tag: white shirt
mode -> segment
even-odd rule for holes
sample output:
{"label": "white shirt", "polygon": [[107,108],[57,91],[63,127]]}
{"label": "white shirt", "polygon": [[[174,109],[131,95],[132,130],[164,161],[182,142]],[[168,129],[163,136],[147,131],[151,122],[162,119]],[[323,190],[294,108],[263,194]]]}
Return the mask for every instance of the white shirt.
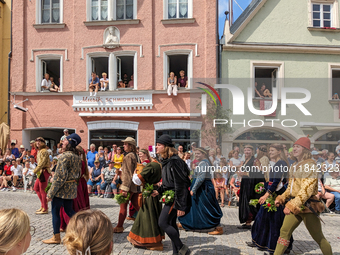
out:
{"label": "white shirt", "polygon": [[51,85],[51,81],[49,80],[43,79],[41,85],[42,86],[48,87],[46,88],[49,89]]}
{"label": "white shirt", "polygon": [[107,79],[102,78],[101,77],[100,82],[107,82],[108,85],[109,83],[109,79],[105,78]]}
{"label": "white shirt", "polygon": [[37,166],[36,163],[33,163],[33,165],[30,161],[30,169],[34,170]]}
{"label": "white shirt", "polygon": [[233,166],[240,166],[241,164],[241,158],[235,159],[236,158],[231,158],[230,161],[231,162],[233,163]]}
{"label": "white shirt", "polygon": [[328,177],[327,177],[324,184],[325,186],[329,186],[337,190],[340,190],[340,178],[334,179],[334,178],[330,176]]}
{"label": "white shirt", "polygon": [[23,172],[27,171],[26,174],[26,176],[30,176],[29,175],[33,176],[34,175],[33,170],[32,168],[28,168],[27,170],[26,166],[23,171]]}
{"label": "white shirt", "polygon": [[15,176],[20,176],[24,175],[22,173],[23,169],[21,165],[17,165],[17,167],[12,166],[11,168],[11,172],[13,172]]}

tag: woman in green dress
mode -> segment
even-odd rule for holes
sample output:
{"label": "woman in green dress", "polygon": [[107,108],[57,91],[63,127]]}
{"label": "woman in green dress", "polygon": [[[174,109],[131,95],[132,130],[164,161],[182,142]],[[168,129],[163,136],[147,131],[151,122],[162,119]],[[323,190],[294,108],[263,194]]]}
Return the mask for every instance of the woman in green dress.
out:
{"label": "woman in green dress", "polygon": [[[143,200],[145,201],[139,211],[137,217],[131,230],[127,238],[130,243],[137,247],[146,248],[150,250],[163,250],[163,245],[161,240],[165,238],[164,231],[159,227],[158,222],[159,216],[162,210],[162,204],[159,200],[159,197],[153,197],[151,196]],[[135,173],[133,177],[133,182],[137,185],[142,185],[148,184],[154,185],[161,181],[161,165],[155,162],[151,162],[145,166],[140,174]]]}

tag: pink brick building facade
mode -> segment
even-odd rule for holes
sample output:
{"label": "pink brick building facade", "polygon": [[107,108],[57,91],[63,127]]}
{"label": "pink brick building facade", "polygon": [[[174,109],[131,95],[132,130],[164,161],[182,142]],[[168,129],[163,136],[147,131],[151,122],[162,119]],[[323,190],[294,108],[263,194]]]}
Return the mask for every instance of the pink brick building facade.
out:
{"label": "pink brick building facade", "polygon": [[[19,105],[29,110],[23,112],[11,107],[11,139],[16,139],[27,147],[31,139],[42,136],[48,140],[51,146],[56,143],[63,134],[62,129],[67,128],[80,134],[83,146],[88,147],[90,143],[105,145],[112,145],[128,135],[136,138],[139,146],[144,147],[155,144],[155,136],[169,131],[177,143],[187,143],[190,138],[190,130],[199,130],[202,124],[200,114],[190,115],[190,93],[200,93],[193,88],[194,78],[215,78],[217,69],[216,38],[216,1],[194,0],[76,0],[72,1],[60,0],[34,0],[30,1],[13,1],[13,55],[11,67],[11,87],[12,101],[16,103],[29,99]],[[188,88],[181,88],[177,96],[167,95],[167,78],[172,70],[179,77],[179,70],[184,70],[188,80]],[[109,87],[107,91],[100,92],[94,97],[90,97],[88,88],[92,70],[101,78],[103,72],[108,73]],[[47,71],[60,88],[60,93],[41,91],[41,81]],[[132,88],[118,88],[118,81],[124,78],[125,72],[129,79],[132,74],[134,78]]]}

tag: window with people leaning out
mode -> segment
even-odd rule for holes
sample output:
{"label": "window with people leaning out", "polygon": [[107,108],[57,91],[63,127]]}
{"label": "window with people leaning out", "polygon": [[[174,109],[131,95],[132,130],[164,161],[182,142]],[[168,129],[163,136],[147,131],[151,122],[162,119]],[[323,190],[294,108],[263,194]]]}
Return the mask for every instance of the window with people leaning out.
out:
{"label": "window with people leaning out", "polygon": [[187,75],[188,65],[188,55],[170,55],[172,56],[168,56],[169,64],[168,68],[169,68],[168,72],[169,74],[167,78],[167,91],[169,96],[173,95],[177,97],[177,92],[179,89],[183,89],[188,88],[188,79]]}
{"label": "window with people leaning out", "polygon": [[42,75],[40,91],[43,92],[57,92],[61,91],[60,67],[60,60],[58,59],[54,60],[47,60],[43,59],[45,60],[41,60],[42,67],[41,74]]}
{"label": "window with people leaning out", "polygon": [[278,68],[261,68],[255,67],[255,74],[254,89],[253,94],[254,92],[254,98],[269,99],[273,98],[272,97],[272,93],[273,89],[277,87],[277,74]]}
{"label": "window with people leaning out", "polygon": [[[98,91],[102,91],[102,92],[110,90],[125,90],[134,89],[134,74],[133,76],[134,68],[134,56],[116,56],[116,67],[109,64],[109,56],[105,57],[92,57],[91,60],[92,72],[88,82],[89,91],[91,96],[96,96]],[[109,73],[116,73],[116,78],[109,77]]]}
{"label": "window with people leaning out", "polygon": [[339,100],[340,90],[340,66],[339,69],[332,69],[332,100]]}

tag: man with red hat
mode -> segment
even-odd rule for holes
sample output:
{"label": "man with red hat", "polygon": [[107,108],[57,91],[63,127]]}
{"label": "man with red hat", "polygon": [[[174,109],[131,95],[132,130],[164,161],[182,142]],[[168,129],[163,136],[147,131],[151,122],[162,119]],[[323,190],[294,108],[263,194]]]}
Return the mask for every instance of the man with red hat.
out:
{"label": "man with red hat", "polygon": [[303,221],[312,237],[318,244],[324,255],[332,255],[332,249],[329,243],[325,238],[322,232],[321,224],[319,214],[324,210],[324,206],[316,196],[318,193],[318,176],[316,164],[312,157],[310,150],[310,141],[308,137],[302,137],[295,142],[293,146],[293,156],[297,159],[296,162],[291,165],[290,172],[289,184],[285,192],[277,197],[274,204],[277,206],[285,204],[284,213],[286,215],[282,226],[280,230],[280,236],[277,243],[274,255],[283,255],[289,244],[290,238],[293,232],[299,225]]}

